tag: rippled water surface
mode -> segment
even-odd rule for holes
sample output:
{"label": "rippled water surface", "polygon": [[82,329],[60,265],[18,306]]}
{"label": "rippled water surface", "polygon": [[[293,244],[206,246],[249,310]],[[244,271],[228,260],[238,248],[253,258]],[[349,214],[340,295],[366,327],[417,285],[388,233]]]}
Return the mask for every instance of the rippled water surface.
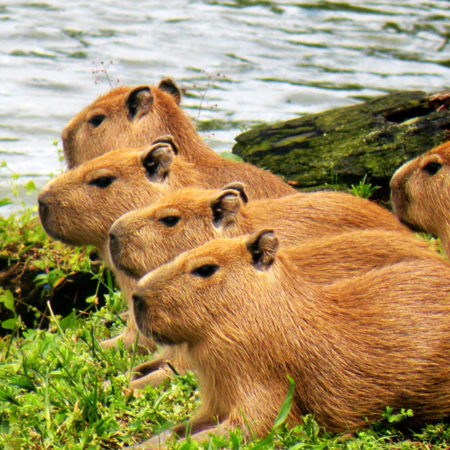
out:
{"label": "rippled water surface", "polygon": [[[183,104],[212,148],[218,151],[229,150],[238,132],[258,123],[286,120],[303,114],[356,103],[367,97],[399,90],[416,89],[431,92],[450,87],[450,1],[393,0],[273,2],[244,0],[138,1],[76,1],[50,0],[45,2],[0,1],[0,161],[6,161],[10,169],[21,175],[20,182],[25,183],[31,178],[40,188],[48,179],[48,174],[61,168],[53,142],[73,115],[110,88],[104,69],[113,85],[157,84],[162,77],[172,76],[186,92]],[[10,171],[3,167],[0,171],[0,197],[10,196]]]}

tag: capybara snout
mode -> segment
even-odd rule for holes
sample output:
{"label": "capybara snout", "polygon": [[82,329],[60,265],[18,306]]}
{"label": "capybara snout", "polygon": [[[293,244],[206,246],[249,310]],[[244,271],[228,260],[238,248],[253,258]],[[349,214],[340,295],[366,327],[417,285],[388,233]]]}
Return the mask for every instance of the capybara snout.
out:
{"label": "capybara snout", "polygon": [[46,229],[46,225],[45,225],[48,219],[49,215],[49,207],[45,201],[45,198],[40,196],[38,199],[38,211],[42,226]]}

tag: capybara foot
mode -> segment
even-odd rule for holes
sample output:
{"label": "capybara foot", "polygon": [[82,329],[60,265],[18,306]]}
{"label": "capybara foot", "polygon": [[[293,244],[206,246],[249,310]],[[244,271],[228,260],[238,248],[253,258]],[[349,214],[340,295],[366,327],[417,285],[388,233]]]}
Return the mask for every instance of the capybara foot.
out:
{"label": "capybara foot", "polygon": [[130,385],[131,388],[136,389],[141,389],[148,385],[155,387],[159,386],[164,381],[170,377],[174,372],[166,361],[160,360],[156,360],[151,362],[142,364],[136,367],[132,371],[132,375]]}
{"label": "capybara foot", "polygon": [[166,368],[161,368],[145,376],[141,377],[135,379],[130,382],[130,387],[133,389],[142,389],[146,386],[158,387],[160,384],[170,377],[170,373],[171,373],[170,369]]}
{"label": "capybara foot", "polygon": [[[165,449],[167,448],[166,444],[168,440],[174,436],[178,436],[181,438],[176,442],[181,443],[186,442],[184,435],[186,428],[189,428],[193,431],[189,439],[193,441],[201,443],[210,440],[211,436],[223,437],[228,434],[228,430],[232,429],[228,420],[218,424],[211,423],[209,420],[209,425],[206,420],[199,419],[191,422],[186,426],[186,424],[176,426],[171,430],[167,430],[138,445],[132,447],[132,450],[144,450]],[[194,431],[198,428],[197,432]]]}

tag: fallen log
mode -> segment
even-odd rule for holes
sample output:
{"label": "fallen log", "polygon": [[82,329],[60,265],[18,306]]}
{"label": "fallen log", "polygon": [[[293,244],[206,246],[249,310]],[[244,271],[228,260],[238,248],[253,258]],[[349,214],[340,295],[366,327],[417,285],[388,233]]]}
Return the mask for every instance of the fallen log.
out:
{"label": "fallen log", "polygon": [[405,162],[450,139],[450,90],[433,95],[429,95],[421,91],[406,91],[380,97],[354,106],[338,108],[267,126],[260,126],[237,136],[232,152],[249,162],[282,176],[294,186],[303,190],[316,190],[333,187],[342,188],[358,183],[367,174],[368,181],[383,188],[378,191],[378,198],[386,198],[389,191],[389,181],[395,170]]}

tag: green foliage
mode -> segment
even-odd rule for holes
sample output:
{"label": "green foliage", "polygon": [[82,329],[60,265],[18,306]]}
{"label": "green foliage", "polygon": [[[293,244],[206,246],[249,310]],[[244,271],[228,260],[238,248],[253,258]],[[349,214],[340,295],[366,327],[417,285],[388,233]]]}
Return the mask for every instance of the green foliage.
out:
{"label": "green foliage", "polygon": [[[5,161],[0,163],[0,169],[3,168],[10,172],[11,186],[11,193],[13,197],[17,198],[20,191],[25,191],[25,194],[28,195],[32,194],[36,191],[36,187],[34,182],[30,180],[25,185],[21,185],[15,182],[20,179],[20,175],[16,173],[11,169],[10,169]],[[13,203],[10,198],[4,198],[0,200],[0,207],[9,205]]]}
{"label": "green foliage", "polygon": [[390,407],[387,407],[385,412],[382,415],[383,419],[385,419],[388,423],[393,424],[397,424],[410,417],[413,417],[413,412],[411,409],[405,410],[406,409],[401,409],[400,413],[394,413],[394,409]]}
{"label": "green foliage", "polygon": [[354,196],[366,199],[369,199],[378,188],[379,190],[379,186],[372,186],[371,183],[366,182],[367,175],[365,175],[363,179],[356,185],[351,185],[351,191]]}
{"label": "green foliage", "polygon": [[[15,339],[9,350],[9,355],[5,356],[8,339],[0,341],[1,366],[0,371],[0,448],[10,449],[21,448],[66,448],[75,449],[118,448],[123,444],[144,440],[159,429],[163,423],[185,421],[197,404],[198,393],[192,375],[177,378],[171,385],[166,384],[160,389],[149,388],[134,392],[128,389],[129,354],[123,349],[104,351],[99,345],[96,337],[105,337],[105,329],[101,322],[107,312],[102,310],[84,321],[73,312],[64,319],[54,317],[49,331],[37,330],[26,330],[21,339]],[[136,362],[141,362],[142,356]]]}
{"label": "green foliage", "polygon": [[14,330],[17,326],[19,322],[19,319],[16,313],[14,305],[14,299],[13,295],[10,290],[4,290],[0,288],[0,293],[3,292],[0,296],[0,303],[2,303],[6,309],[13,312],[14,316],[13,318],[5,320],[1,322],[1,327],[8,330]]}
{"label": "green foliage", "polygon": [[52,142],[52,146],[53,145],[58,156],[58,160],[61,166],[61,171],[62,173],[62,168],[65,160],[63,151],[60,146],[58,140],[54,139]]}
{"label": "green foliage", "polygon": [[5,218],[0,216],[0,264],[7,268],[19,263],[22,265],[23,271],[33,268],[43,272],[35,277],[36,286],[42,286],[48,293],[59,285],[69,274],[82,271],[91,272],[91,264],[88,256],[94,251],[94,247],[80,248],[71,248],[59,242],[51,240],[44,232],[35,214],[37,208],[31,208]]}

